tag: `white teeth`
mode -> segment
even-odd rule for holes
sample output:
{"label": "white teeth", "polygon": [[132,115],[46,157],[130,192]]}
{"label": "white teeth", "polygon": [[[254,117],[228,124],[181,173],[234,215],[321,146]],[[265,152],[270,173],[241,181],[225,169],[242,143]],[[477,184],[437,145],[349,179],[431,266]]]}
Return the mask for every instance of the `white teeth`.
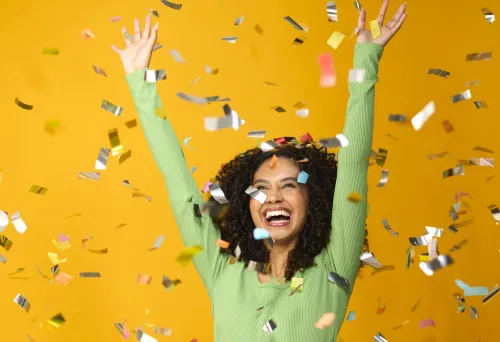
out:
{"label": "white teeth", "polygon": [[276,210],[272,211],[268,211],[266,214],[266,219],[269,219],[270,217],[277,216],[283,216],[290,217],[290,214],[287,212],[283,210]]}

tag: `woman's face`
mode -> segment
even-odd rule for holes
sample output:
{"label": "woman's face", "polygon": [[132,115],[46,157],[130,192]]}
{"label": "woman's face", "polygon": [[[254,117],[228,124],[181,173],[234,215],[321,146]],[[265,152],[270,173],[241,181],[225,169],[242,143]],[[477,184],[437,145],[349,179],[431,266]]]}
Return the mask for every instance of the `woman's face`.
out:
{"label": "woman's face", "polygon": [[255,227],[263,228],[267,230],[276,243],[287,243],[296,242],[305,224],[307,214],[309,199],[309,191],[307,185],[296,182],[301,170],[288,159],[284,158],[279,158],[279,165],[272,169],[269,165],[269,160],[265,161],[254,174],[254,179],[253,186],[267,195],[267,200],[262,204],[253,198],[250,199],[250,208],[251,214]]}

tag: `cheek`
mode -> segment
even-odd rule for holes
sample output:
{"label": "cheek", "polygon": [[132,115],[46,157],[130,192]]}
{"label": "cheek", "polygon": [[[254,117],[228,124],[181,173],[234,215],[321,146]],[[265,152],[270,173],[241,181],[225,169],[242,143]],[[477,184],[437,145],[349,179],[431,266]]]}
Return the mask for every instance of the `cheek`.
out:
{"label": "cheek", "polygon": [[262,205],[257,201],[253,199],[251,199],[249,205],[251,215],[254,220],[260,217],[260,210]]}

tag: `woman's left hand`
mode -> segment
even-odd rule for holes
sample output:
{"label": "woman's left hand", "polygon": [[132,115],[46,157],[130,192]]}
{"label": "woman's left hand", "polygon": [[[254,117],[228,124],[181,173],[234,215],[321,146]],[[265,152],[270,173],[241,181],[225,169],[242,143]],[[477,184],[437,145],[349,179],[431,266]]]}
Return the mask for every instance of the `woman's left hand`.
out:
{"label": "woman's left hand", "polygon": [[406,3],[401,5],[390,21],[384,27],[383,25],[384,19],[389,2],[389,0],[384,0],[377,19],[381,34],[374,39],[371,32],[365,29],[366,19],[366,10],[361,9],[358,20],[357,35],[357,43],[368,43],[370,42],[378,44],[385,47],[401,27],[407,15],[405,12],[406,7]]}

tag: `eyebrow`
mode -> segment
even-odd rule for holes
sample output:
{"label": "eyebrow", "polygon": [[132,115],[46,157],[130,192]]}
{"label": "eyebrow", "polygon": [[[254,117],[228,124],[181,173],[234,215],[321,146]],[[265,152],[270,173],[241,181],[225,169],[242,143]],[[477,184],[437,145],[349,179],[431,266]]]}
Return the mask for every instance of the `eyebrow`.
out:
{"label": "eyebrow", "polygon": [[[281,178],[280,182],[284,182],[292,180],[296,182],[297,182],[297,178],[293,177],[287,177],[282,179]],[[270,182],[266,180],[260,179],[258,179],[254,181],[254,185],[256,183],[262,183],[269,184]]]}

